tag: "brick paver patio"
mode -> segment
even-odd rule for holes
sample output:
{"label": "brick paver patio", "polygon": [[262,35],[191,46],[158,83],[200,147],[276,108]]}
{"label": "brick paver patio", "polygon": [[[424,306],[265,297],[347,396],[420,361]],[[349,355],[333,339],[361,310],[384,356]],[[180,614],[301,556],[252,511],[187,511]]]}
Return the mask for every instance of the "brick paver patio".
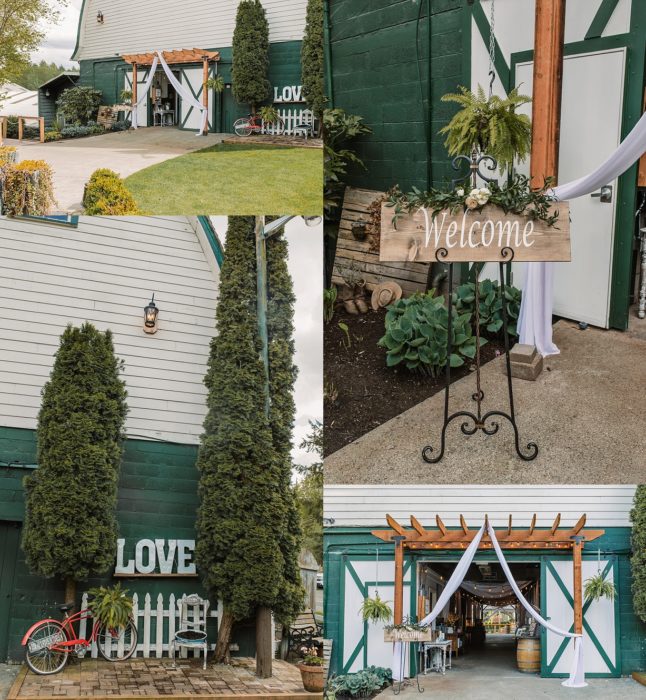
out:
{"label": "brick paver patio", "polygon": [[39,676],[29,671],[26,666],[22,669],[9,693],[7,700],[15,700],[27,698],[53,699],[86,697],[95,699],[112,698],[156,698],[216,697],[220,700],[242,696],[260,698],[267,700],[274,698],[297,700],[307,700],[323,696],[315,693],[308,693],[303,689],[299,668],[284,661],[275,660],[273,664],[273,678],[260,679],[255,676],[255,660],[250,658],[235,658],[230,666],[209,664],[206,670],[202,670],[202,662],[198,659],[178,659],[176,669],[168,659],[137,659],[125,662],[111,663],[103,660],[85,659],[78,661],[70,661],[62,672],[51,676]]}

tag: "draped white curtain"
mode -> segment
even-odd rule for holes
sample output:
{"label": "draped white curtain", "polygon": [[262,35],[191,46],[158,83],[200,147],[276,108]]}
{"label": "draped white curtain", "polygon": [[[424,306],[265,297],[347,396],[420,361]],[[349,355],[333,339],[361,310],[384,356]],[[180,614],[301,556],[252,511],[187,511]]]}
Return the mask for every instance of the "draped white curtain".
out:
{"label": "draped white curtain", "polygon": [[[438,617],[448,603],[451,597],[460,586],[466,575],[477,551],[486,527],[499,561],[507,579],[519,602],[539,624],[559,636],[574,638],[574,653],[572,666],[569,678],[561,684],[573,688],[585,687],[583,656],[583,639],[581,635],[562,630],[541,617],[523,595],[515,581],[498,542],[491,522],[483,524],[461,558],[430,613],[418,623],[423,626],[428,626]],[[397,681],[403,680],[405,672],[405,654],[402,649],[402,643],[393,643],[393,679]]]}
{"label": "draped white curtain", "polygon": [[[552,281],[553,263],[538,262],[540,263],[527,263],[527,271],[522,298],[518,326],[520,343],[535,345],[539,353],[545,356],[559,353],[558,347],[552,342],[552,316],[553,300]],[[586,195],[611,182],[626,171],[630,167],[646,152],[646,112],[613,154],[593,172],[583,177],[552,189],[552,193],[557,199],[564,200],[572,199]]]}
{"label": "draped white curtain", "polygon": [[134,129],[138,128],[137,117],[137,108],[146,98],[153,80],[157,66],[161,65],[170,83],[185,102],[201,112],[201,117],[200,128],[197,135],[201,135],[205,133],[208,117],[208,110],[202,103],[195,98],[189,89],[176,79],[172,71],[165,60],[161,51],[157,51],[147,79],[141,90],[141,95],[138,100],[132,111],[132,126]]}

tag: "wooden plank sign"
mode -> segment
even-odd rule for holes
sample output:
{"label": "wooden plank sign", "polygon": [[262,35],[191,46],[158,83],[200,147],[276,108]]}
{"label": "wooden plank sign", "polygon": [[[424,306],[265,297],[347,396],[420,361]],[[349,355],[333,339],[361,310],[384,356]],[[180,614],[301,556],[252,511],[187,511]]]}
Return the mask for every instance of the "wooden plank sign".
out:
{"label": "wooden plank sign", "polygon": [[448,253],[439,259],[446,262],[473,262],[504,261],[510,257],[502,255],[502,248],[511,248],[514,252],[513,261],[571,261],[571,255],[568,202],[557,202],[551,208],[558,213],[558,220],[553,227],[540,220],[533,220],[526,216],[507,214],[497,207],[487,205],[480,210],[457,211],[454,215],[448,210],[439,211],[434,219],[429,211],[419,210],[412,215],[401,215],[397,221],[397,229],[392,224],[396,208],[382,204],[381,219],[380,261],[398,261],[435,262],[437,250],[444,248]]}

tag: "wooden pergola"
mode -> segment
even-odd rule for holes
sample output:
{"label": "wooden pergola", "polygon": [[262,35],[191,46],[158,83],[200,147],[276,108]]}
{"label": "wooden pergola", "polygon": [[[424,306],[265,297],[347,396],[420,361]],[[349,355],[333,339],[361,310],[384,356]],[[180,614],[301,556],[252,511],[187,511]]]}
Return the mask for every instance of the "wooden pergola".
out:
{"label": "wooden pergola", "polygon": [[[208,80],[209,64],[220,60],[220,52],[197,48],[164,51],[160,52],[168,65],[203,63],[203,80],[202,101],[204,106],[208,111],[208,92],[206,85]],[[132,109],[134,110],[137,103],[137,72],[138,66],[152,66],[157,52],[145,52],[147,53],[121,55],[124,61],[132,65],[133,74],[132,81]],[[203,133],[208,133],[208,121]]]}
{"label": "wooden pergola", "polygon": [[[585,541],[593,541],[606,533],[602,529],[585,529],[586,515],[582,515],[572,528],[560,528],[560,512],[555,518],[551,527],[547,529],[536,529],[537,515],[533,515],[529,528],[513,528],[511,514],[506,528],[496,529],[496,536],[502,549],[547,550],[571,550],[573,554],[573,575],[574,631],[581,635],[583,627],[582,573],[582,552]],[[437,514],[435,530],[427,530],[412,514],[410,518],[411,530],[403,526],[389,514],[385,516],[390,529],[372,531],[372,535],[383,541],[395,543],[394,609],[393,616],[395,624],[400,624],[403,620],[404,578],[404,550],[453,550],[466,549],[473,540],[479,529],[471,529],[460,513],[460,529],[449,530]],[[493,544],[485,530],[478,549],[493,549]]]}

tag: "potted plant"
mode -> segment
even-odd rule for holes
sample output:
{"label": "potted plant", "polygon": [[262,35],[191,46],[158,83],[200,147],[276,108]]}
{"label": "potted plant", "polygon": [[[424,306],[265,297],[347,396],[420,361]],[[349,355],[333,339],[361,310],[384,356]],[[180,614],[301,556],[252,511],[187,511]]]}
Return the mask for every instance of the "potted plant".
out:
{"label": "potted plant", "polygon": [[221,93],[224,89],[225,85],[223,77],[221,75],[217,75],[217,76],[209,78],[206,82],[206,88],[212,90],[217,93]]}
{"label": "potted plant", "polygon": [[103,626],[111,630],[115,630],[123,628],[126,626],[132,614],[132,609],[133,605],[132,600],[127,594],[128,591],[121,589],[120,582],[112,587],[96,587],[92,588],[88,591],[89,599],[88,606],[92,612],[93,617]]}
{"label": "potted plant", "polygon": [[309,692],[313,692],[322,693],[325,685],[324,659],[319,654],[319,649],[315,646],[310,647],[303,647],[301,651],[303,655],[301,662],[298,666],[301,676],[304,688]]}
{"label": "potted plant", "polygon": [[121,91],[120,96],[120,100],[122,104],[130,104],[132,100],[133,94],[132,90],[129,90],[125,89]]}
{"label": "potted plant", "polygon": [[380,598],[378,591],[375,591],[375,597],[371,598],[369,597],[365,598],[360,610],[364,621],[376,623],[381,622],[388,622],[392,616],[392,610],[388,604]]}
{"label": "potted plant", "polygon": [[586,601],[597,601],[603,598],[607,598],[611,601],[614,600],[616,593],[616,589],[613,582],[605,579],[601,571],[599,570],[597,574],[587,579],[584,583],[584,593]]}

